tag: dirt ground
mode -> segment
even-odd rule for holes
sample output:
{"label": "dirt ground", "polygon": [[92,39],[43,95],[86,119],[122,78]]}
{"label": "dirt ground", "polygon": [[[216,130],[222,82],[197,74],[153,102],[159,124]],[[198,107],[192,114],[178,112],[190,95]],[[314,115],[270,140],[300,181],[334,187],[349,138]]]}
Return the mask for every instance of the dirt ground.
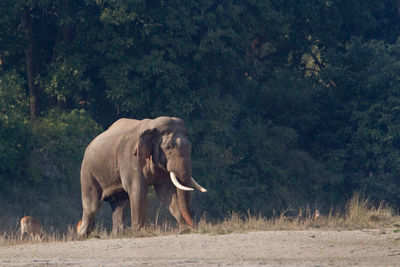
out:
{"label": "dirt ground", "polygon": [[368,266],[400,266],[400,233],[396,233],[392,230],[321,231],[275,231],[220,235],[192,234],[173,235],[141,238],[107,239],[91,239],[83,241],[65,242],[35,243],[0,247],[0,266],[63,266],[67,265],[78,266],[135,266],[139,265],[152,266],[256,266],[260,265],[273,266],[347,266],[351,265]]}

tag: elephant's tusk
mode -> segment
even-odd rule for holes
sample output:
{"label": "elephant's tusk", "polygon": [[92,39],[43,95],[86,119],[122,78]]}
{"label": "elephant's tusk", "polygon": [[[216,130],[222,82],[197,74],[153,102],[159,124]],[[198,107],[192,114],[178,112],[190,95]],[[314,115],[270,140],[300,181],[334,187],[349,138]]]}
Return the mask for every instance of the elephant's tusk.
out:
{"label": "elephant's tusk", "polygon": [[170,172],[170,175],[172,183],[179,189],[186,191],[192,191],[195,189],[181,185],[177,179],[175,174],[172,172]]}
{"label": "elephant's tusk", "polygon": [[207,192],[207,189],[206,189],[198,184],[196,180],[192,177],[191,178],[191,179],[193,186],[197,189],[202,192]]}

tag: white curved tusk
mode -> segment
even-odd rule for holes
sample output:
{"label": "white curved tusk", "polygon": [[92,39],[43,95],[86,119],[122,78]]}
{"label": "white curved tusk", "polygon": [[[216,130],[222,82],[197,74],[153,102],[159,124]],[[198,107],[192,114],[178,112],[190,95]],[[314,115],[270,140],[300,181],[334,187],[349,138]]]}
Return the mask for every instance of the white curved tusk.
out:
{"label": "white curved tusk", "polygon": [[181,185],[177,179],[175,174],[172,172],[170,172],[170,177],[173,184],[179,189],[186,191],[192,191],[195,189]]}
{"label": "white curved tusk", "polygon": [[198,184],[196,180],[192,177],[191,178],[191,179],[193,186],[197,189],[202,192],[207,192],[207,189],[206,189]]}

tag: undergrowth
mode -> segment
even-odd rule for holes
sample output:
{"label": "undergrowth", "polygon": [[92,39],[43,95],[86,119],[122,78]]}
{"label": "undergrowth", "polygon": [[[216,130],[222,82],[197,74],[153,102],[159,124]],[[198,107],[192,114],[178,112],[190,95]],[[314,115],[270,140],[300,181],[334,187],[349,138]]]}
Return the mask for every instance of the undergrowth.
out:
{"label": "undergrowth", "polygon": [[[283,211],[280,216],[269,218],[263,217],[262,215],[240,214],[236,212],[232,212],[229,216],[221,221],[214,223],[207,220],[206,216],[202,216],[199,221],[196,228],[191,230],[190,233],[207,234],[219,234],[240,233],[256,231],[294,230],[308,230],[312,229],[331,230],[383,229],[391,229],[395,232],[400,232],[400,216],[396,214],[392,208],[382,203],[376,205],[368,199],[356,194],[350,199],[345,208],[345,211],[340,214],[332,211],[325,215],[316,210],[312,211],[308,209],[289,212]],[[96,238],[105,239],[109,238],[146,237],[175,234],[181,233],[176,226],[165,221],[162,225],[150,224],[134,233],[127,229],[124,233],[116,235],[107,232],[106,228],[101,225],[97,226],[88,238]],[[74,226],[69,226],[66,232],[62,233],[55,229],[51,229],[44,232],[41,242],[68,241],[74,241],[78,239]],[[10,231],[0,234],[0,245],[12,245],[30,242],[34,243],[40,241],[24,240],[20,240],[18,229],[10,229]]]}

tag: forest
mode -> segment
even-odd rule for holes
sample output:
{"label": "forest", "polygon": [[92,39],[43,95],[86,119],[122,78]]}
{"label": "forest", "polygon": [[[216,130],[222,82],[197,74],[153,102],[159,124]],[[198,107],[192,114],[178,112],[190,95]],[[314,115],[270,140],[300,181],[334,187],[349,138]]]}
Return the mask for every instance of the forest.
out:
{"label": "forest", "polygon": [[80,166],[85,148],[96,135],[105,130],[116,120],[123,117],[139,119],[173,115],[184,120],[192,143],[192,175],[209,190],[206,194],[192,193],[192,208],[196,217],[204,216],[218,220],[233,212],[259,214],[268,217],[288,209],[316,208],[326,213],[333,209],[340,210],[353,194],[359,193],[376,202],[384,202],[398,208],[400,201],[400,0],[225,0],[173,1],[141,0],[1,0],[0,8],[0,228],[11,225],[24,215],[35,215],[48,224],[63,225],[77,222],[81,215]]}

